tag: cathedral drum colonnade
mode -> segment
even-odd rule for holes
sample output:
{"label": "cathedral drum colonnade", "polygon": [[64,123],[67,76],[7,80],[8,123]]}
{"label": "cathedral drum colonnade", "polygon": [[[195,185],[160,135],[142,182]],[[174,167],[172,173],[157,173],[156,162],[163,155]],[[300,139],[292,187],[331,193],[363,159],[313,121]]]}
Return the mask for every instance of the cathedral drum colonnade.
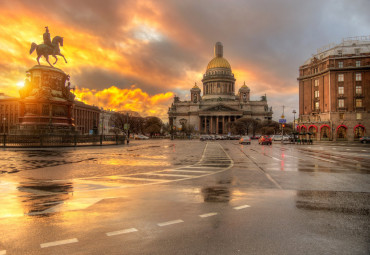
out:
{"label": "cathedral drum colonnade", "polygon": [[168,111],[170,125],[178,129],[183,126],[193,126],[195,131],[202,134],[227,134],[231,132],[231,124],[240,118],[245,117],[253,118],[261,121],[271,119],[272,117],[272,109],[268,107],[266,96],[262,96],[260,101],[250,101],[250,88],[243,84],[236,95],[235,92],[235,84],[236,80],[229,63],[223,56],[223,43],[217,42],[214,48],[214,57],[208,64],[202,80],[203,86],[203,95],[201,95],[201,90],[196,83],[190,91],[191,101],[181,101],[179,97],[175,96],[173,102]]}

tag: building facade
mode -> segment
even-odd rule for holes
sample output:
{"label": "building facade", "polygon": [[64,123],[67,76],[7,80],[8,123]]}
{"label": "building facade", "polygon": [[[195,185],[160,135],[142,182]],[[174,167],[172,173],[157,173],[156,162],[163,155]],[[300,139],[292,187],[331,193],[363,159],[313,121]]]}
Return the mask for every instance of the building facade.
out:
{"label": "building facade", "polygon": [[203,93],[201,96],[201,89],[195,84],[190,91],[190,101],[181,101],[178,97],[174,96],[174,101],[168,111],[169,121],[170,125],[176,128],[187,126],[193,126],[194,130],[202,134],[228,134],[231,130],[231,123],[242,117],[248,117],[260,120],[267,120],[272,118],[272,109],[268,107],[266,96],[261,97],[261,101],[250,101],[250,89],[245,84],[239,89],[239,93],[235,95],[235,84],[236,80],[229,63],[223,56],[223,45],[219,42],[217,42],[214,49],[214,57],[208,64],[202,80],[203,86]]}
{"label": "building facade", "polygon": [[111,119],[115,112],[111,110],[105,110],[102,108],[100,109],[99,122],[99,134],[104,135],[116,134],[113,132],[114,126],[113,122],[112,124],[112,119]]}
{"label": "building facade", "polygon": [[91,134],[98,134],[98,126],[100,118],[100,109],[96,106],[91,106],[79,101],[74,101],[73,110],[73,114],[75,129],[79,134],[84,134],[82,135]]}
{"label": "building facade", "polygon": [[9,133],[9,131],[15,127],[19,122],[19,100],[18,98],[10,97],[6,96],[4,93],[0,93],[0,125],[1,123],[0,129],[0,133]]}
{"label": "building facade", "polygon": [[303,64],[299,69],[299,115],[298,128],[300,132],[308,132],[312,134],[312,138],[318,140],[343,140],[352,141],[364,136],[370,127],[370,36],[343,39],[341,43],[329,45],[321,49]]}

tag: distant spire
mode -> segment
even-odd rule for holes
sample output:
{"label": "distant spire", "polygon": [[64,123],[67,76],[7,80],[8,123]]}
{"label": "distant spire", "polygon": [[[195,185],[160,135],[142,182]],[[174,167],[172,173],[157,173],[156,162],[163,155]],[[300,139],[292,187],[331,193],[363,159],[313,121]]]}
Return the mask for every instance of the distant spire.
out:
{"label": "distant spire", "polygon": [[223,46],[221,42],[217,42],[215,45],[214,52],[215,57],[223,57]]}

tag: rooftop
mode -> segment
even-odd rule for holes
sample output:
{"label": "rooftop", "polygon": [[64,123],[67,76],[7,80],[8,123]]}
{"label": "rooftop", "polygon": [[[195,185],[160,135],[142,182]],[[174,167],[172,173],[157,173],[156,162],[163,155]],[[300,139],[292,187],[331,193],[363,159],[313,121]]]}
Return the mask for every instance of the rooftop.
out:
{"label": "rooftop", "polygon": [[311,62],[314,58],[321,59],[322,59],[328,56],[337,55],[345,55],[366,53],[370,53],[370,35],[368,36],[364,36],[350,37],[342,39],[342,42],[337,44],[336,43],[332,43],[324,46],[318,49],[317,48],[317,53],[312,55],[312,57],[305,61],[304,65],[310,64]]}

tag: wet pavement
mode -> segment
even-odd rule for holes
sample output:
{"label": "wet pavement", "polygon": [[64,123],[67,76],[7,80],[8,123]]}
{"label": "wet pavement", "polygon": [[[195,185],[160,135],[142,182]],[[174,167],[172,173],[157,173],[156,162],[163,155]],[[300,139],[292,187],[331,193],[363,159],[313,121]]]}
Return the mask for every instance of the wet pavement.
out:
{"label": "wet pavement", "polygon": [[334,144],[296,145],[275,143],[271,146],[262,146],[253,141],[251,145],[239,145],[237,141],[216,141],[212,142],[188,141],[151,140],[147,141],[132,141],[129,146],[88,147],[82,148],[18,149],[2,149],[0,160],[0,227],[0,254],[370,254],[370,237],[370,147],[358,144]]}

